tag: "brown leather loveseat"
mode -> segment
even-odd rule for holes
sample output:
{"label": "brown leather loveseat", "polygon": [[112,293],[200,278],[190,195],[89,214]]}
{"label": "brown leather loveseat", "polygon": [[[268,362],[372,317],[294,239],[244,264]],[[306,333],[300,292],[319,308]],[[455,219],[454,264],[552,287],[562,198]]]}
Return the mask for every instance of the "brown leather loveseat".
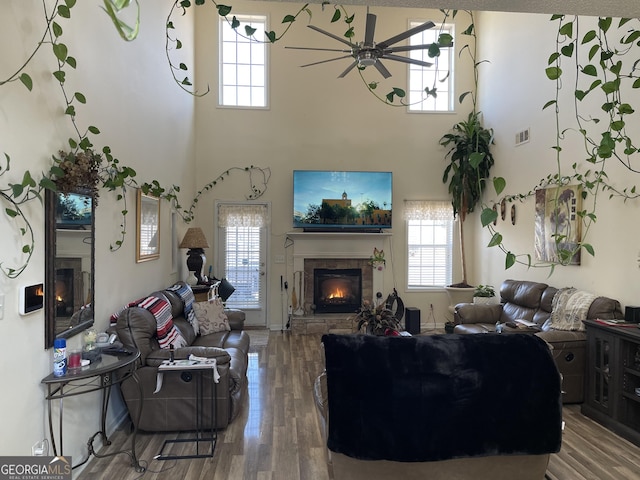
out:
{"label": "brown leather loveseat", "polygon": [[[195,375],[188,372],[167,372],[163,374],[162,385],[157,392],[158,366],[170,357],[170,349],[160,347],[157,336],[157,322],[153,314],[147,309],[137,306],[131,306],[119,312],[115,331],[126,349],[140,351],[140,364],[137,373],[142,390],[142,413],[138,420],[140,394],[134,378],[129,378],[122,383],[122,392],[131,417],[142,431],[179,431],[194,430],[196,423],[196,405],[197,399]],[[198,357],[216,358],[220,378],[217,384],[215,403],[216,413],[216,429],[224,428],[237,416],[247,397],[247,377],[249,337],[243,330],[245,314],[238,310],[225,310],[231,330],[196,336],[193,328],[184,315],[184,302],[178,294],[167,289],[149,295],[167,300],[170,304],[173,323],[186,341],[187,346],[176,348],[174,354],[175,360],[186,359],[192,354]],[[207,371],[203,375],[203,404],[207,406],[212,394],[212,373]],[[211,416],[208,409],[204,409],[203,427],[211,426]],[[183,287],[185,282],[179,282]]]}
{"label": "brown leather loveseat", "polygon": [[[500,323],[503,333],[532,333],[542,338],[553,347],[553,353],[557,366],[563,377],[563,403],[581,403],[584,397],[584,375],[586,364],[586,336],[584,329],[572,331],[554,329],[552,322],[553,299],[560,289],[539,282],[512,280],[505,280],[500,289],[500,304],[484,305],[465,303],[456,305],[454,315],[455,326],[454,333],[464,334],[496,332],[496,323]],[[624,318],[619,301],[601,296],[595,298],[591,303],[586,314],[587,319],[607,319]],[[526,320],[535,324],[532,328],[513,327],[515,320]]]}

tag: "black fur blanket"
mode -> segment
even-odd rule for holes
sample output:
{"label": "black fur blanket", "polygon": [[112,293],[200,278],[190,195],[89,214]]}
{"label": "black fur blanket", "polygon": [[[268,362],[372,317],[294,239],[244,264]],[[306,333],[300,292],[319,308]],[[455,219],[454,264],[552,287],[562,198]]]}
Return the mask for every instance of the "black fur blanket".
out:
{"label": "black fur blanket", "polygon": [[441,335],[405,337],[383,337],[368,335],[330,335],[323,335],[326,362],[329,418],[328,445],[329,450],[360,459],[406,461],[432,461],[475,456],[554,453],[560,450],[562,413],[560,376],[546,343],[535,335],[515,334]]}

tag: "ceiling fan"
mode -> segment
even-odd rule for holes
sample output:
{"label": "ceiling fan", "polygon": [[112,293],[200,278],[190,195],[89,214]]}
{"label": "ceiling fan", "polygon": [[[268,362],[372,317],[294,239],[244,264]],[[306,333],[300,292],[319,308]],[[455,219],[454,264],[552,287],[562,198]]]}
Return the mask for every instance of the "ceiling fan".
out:
{"label": "ceiling fan", "polygon": [[348,58],[355,59],[337,78],[343,78],[355,67],[363,68],[374,66],[385,79],[391,77],[391,73],[385,67],[380,60],[385,59],[427,67],[431,67],[432,63],[394,54],[396,53],[430,48],[431,44],[404,46],[392,46],[397,43],[425,30],[435,27],[435,23],[429,21],[378,43],[374,41],[376,22],[376,15],[367,12],[364,41],[355,44],[327,31],[312,25],[307,26],[312,29],[336,40],[348,46],[348,49],[313,48],[307,47],[284,47],[286,48],[306,50],[326,51],[347,53],[347,55],[303,65],[300,67],[306,67]]}

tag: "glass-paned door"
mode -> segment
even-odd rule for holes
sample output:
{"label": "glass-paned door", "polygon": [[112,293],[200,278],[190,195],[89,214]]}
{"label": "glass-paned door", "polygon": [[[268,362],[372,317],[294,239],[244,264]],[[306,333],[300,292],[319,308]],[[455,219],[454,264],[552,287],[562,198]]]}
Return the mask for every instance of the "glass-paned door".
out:
{"label": "glass-paned door", "polygon": [[236,289],[226,302],[227,307],[242,309],[246,315],[245,325],[260,326],[266,326],[266,268],[267,264],[266,259],[269,216],[269,206],[265,204],[236,204],[219,202],[217,206],[217,250],[216,273],[218,277],[224,276]]}

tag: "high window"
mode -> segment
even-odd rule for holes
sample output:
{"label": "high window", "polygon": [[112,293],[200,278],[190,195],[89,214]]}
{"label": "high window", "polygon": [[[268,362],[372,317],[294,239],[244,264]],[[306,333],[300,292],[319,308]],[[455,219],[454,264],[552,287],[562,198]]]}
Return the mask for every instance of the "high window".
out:
{"label": "high window", "polygon": [[[268,104],[267,77],[267,65],[266,44],[255,39],[263,37],[267,27],[266,17],[257,15],[237,15],[235,18],[241,23],[236,29],[232,28],[227,19],[220,17],[220,35],[219,98],[218,102],[220,106],[233,107],[267,108]],[[246,24],[256,31],[253,37],[247,37],[245,28]]]}
{"label": "high window", "polygon": [[405,201],[405,215],[407,223],[407,246],[408,250],[407,259],[407,289],[439,288],[452,284],[452,261],[454,221],[451,204],[447,202],[425,201]]}
{"label": "high window", "polygon": [[[410,112],[444,112],[453,111],[454,100],[453,81],[454,59],[454,48],[442,48],[439,57],[432,58],[428,56],[428,49],[409,51],[410,58],[433,63],[430,68],[409,64],[409,79],[408,108]],[[454,27],[450,24],[445,24],[441,27],[437,26],[410,37],[409,41],[410,45],[419,45],[436,43],[440,34],[446,33],[454,37]],[[426,96],[425,88],[433,89],[435,86],[437,96]],[[410,21],[410,28],[420,25],[424,21]]]}

